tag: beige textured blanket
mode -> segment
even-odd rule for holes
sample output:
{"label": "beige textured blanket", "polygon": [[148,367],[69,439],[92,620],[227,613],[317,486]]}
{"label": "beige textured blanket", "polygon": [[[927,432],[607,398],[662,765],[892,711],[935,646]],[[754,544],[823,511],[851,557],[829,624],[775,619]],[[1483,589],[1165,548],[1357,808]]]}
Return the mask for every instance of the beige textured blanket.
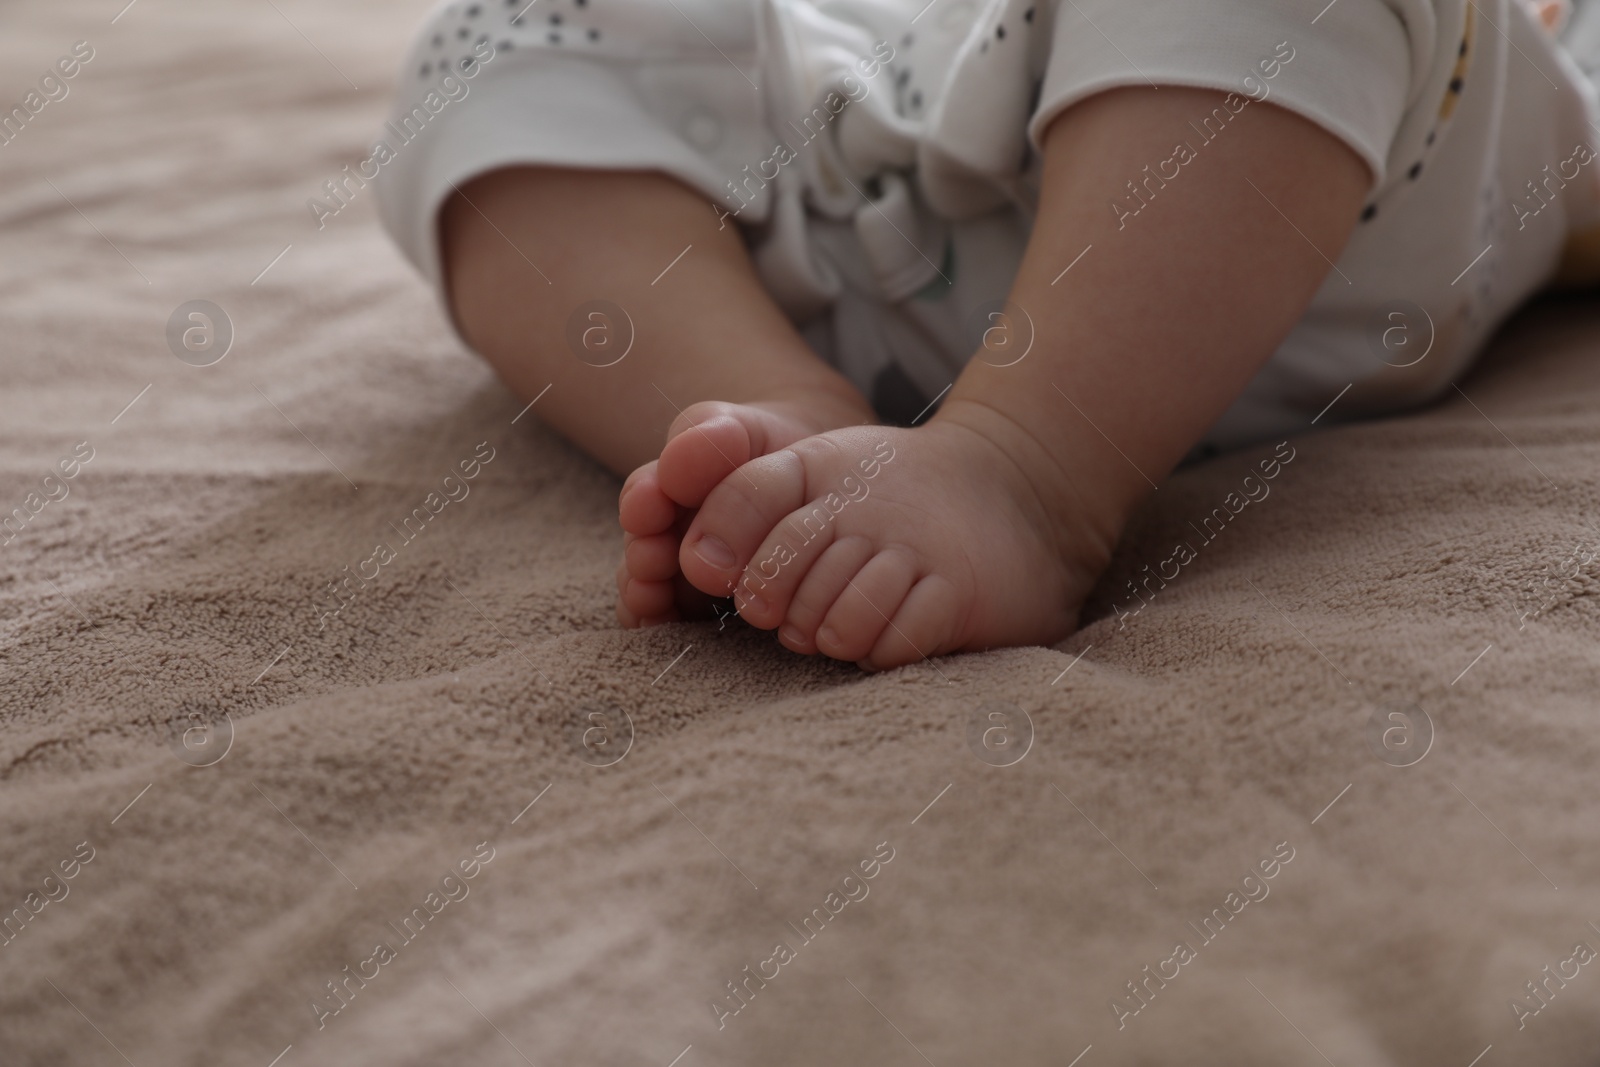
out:
{"label": "beige textured blanket", "polygon": [[[24,0],[0,14],[0,104],[40,101],[0,157],[0,701],[0,1060],[9,1065],[778,1064],[1592,1065],[1600,1062],[1600,863],[1597,461],[1600,457],[1600,318],[1578,302],[1544,308],[1512,328],[1487,366],[1434,410],[1214,459],[1160,489],[1097,595],[1093,623],[1061,647],[961,656],[878,676],[791,655],[736,622],[621,633],[612,622],[615,481],[539,426],[449,335],[431,298],[378,231],[368,190],[319,230],[305,202],[364,149],[383,112],[396,58],[422,4],[141,0]],[[170,322],[192,299],[220,306],[234,333],[225,359],[219,317]],[[1233,496],[1262,461],[1283,456],[1262,500]]]}

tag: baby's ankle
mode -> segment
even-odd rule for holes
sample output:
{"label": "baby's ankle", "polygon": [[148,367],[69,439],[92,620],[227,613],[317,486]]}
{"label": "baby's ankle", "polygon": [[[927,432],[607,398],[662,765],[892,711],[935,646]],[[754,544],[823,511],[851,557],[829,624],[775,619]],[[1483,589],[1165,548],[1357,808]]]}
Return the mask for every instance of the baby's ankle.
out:
{"label": "baby's ankle", "polygon": [[1107,564],[1128,517],[1120,484],[1096,476],[1095,470],[1066,464],[1030,430],[995,406],[977,400],[952,398],[927,425],[957,428],[971,435],[977,448],[986,446],[1005,462],[1001,471],[1010,470],[1019,494],[1029,497],[1039,515],[1040,532],[1054,544],[1061,559],[1073,563],[1090,585]]}

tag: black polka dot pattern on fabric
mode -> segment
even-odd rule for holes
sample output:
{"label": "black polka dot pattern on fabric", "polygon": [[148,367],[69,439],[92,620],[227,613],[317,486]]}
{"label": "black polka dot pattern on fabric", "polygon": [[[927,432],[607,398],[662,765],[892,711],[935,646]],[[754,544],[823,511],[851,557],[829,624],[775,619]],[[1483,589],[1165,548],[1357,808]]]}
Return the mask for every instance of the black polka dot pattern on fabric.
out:
{"label": "black polka dot pattern on fabric", "polygon": [[[1433,153],[1441,131],[1446,128],[1464,93],[1466,75],[1469,71],[1476,14],[1476,9],[1469,7],[1469,17],[1460,43],[1450,79],[1442,96],[1434,125],[1424,137],[1423,151],[1404,172],[1408,181],[1416,183]],[[1376,213],[1378,204],[1374,203],[1365,208],[1360,217],[1362,222],[1369,221]]]}
{"label": "black polka dot pattern on fabric", "polygon": [[[583,26],[573,13],[551,10],[555,6],[569,7],[574,11],[585,11],[591,8],[589,0],[507,0],[506,6],[513,9],[506,22],[512,29],[522,31],[523,36],[510,39],[509,47],[514,47],[517,43],[561,47],[587,42],[592,44],[600,41],[602,36],[600,28]],[[529,34],[537,26],[537,37]],[[537,20],[532,27],[528,25],[529,20]],[[534,11],[535,2],[541,5]]]}
{"label": "black polka dot pattern on fabric", "polygon": [[[503,7],[491,0],[447,4],[435,18],[432,29],[425,38],[439,55],[417,58],[418,79],[425,81],[459,70],[471,77],[488,65],[482,60],[487,47],[492,55],[533,47],[598,47],[603,37],[600,27],[585,24],[594,7],[589,0],[504,0]],[[503,20],[497,26],[497,13]]]}
{"label": "black polka dot pattern on fabric", "polygon": [[[898,110],[903,116],[919,119],[925,118],[929,100],[924,90],[926,83],[917,76],[919,72],[934,65],[935,61],[921,51],[929,47],[938,48],[940,39],[937,31],[925,38],[910,30],[901,35],[892,62],[893,78],[892,82]],[[976,43],[977,52],[986,54],[997,39],[1004,39],[1004,30],[994,34],[984,33]]]}

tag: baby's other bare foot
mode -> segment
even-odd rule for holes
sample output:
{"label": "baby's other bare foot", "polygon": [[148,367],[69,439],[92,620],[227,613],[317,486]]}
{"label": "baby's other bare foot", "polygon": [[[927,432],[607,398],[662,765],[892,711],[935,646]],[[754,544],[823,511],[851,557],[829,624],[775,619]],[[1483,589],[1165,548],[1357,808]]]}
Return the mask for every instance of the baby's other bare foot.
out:
{"label": "baby's other bare foot", "polygon": [[1015,457],[1015,445],[955,421],[938,419],[916,430],[855,426],[809,437],[747,463],[711,490],[685,532],[678,562],[690,584],[709,595],[734,595],[740,615],[757,627],[779,630],[780,642],[794,651],[853,661],[868,669],[885,669],[948,652],[1059,641],[1075,629],[1080,605],[1108,557],[1116,532],[1052,466],[1042,471],[1034,456]]}
{"label": "baby's other bare foot", "polygon": [[715,486],[750,461],[829,428],[872,420],[867,405],[826,397],[741,404],[713,401],[690,404],[672,424],[661,457],[636,469],[627,479],[619,497],[619,518],[625,533],[624,557],[617,573],[619,623],[626,627],[646,626],[706,613],[711,597],[685,582],[678,567],[679,544],[695,513]]}

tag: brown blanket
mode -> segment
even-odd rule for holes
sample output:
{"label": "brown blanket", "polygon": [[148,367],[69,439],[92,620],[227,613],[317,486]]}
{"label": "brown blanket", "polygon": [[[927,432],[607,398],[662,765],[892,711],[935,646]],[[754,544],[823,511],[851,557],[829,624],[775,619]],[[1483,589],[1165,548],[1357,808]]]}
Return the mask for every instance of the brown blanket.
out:
{"label": "brown blanket", "polygon": [[[1542,308],[1503,337],[1490,364],[1429,412],[1293,439],[1263,500],[1233,496],[1272,445],[1189,469],[1158,491],[1095,597],[1094,622],[1062,646],[963,655],[878,676],[790,654],[737,622],[622,632],[613,625],[616,481],[545,430],[452,340],[432,299],[378,231],[368,189],[319,229],[305,202],[364,151],[421,3],[166,2],[26,0],[3,15],[0,104],[20,103],[83,40],[93,52],[0,150],[0,515],[0,916],[0,1060],[9,1065],[610,1064],[1074,1064],[1593,1065],[1600,1062],[1600,856],[1597,462],[1600,457],[1600,321],[1577,302]],[[168,318],[201,298],[223,309],[235,337],[219,363],[222,321],[180,318],[169,348]]]}

